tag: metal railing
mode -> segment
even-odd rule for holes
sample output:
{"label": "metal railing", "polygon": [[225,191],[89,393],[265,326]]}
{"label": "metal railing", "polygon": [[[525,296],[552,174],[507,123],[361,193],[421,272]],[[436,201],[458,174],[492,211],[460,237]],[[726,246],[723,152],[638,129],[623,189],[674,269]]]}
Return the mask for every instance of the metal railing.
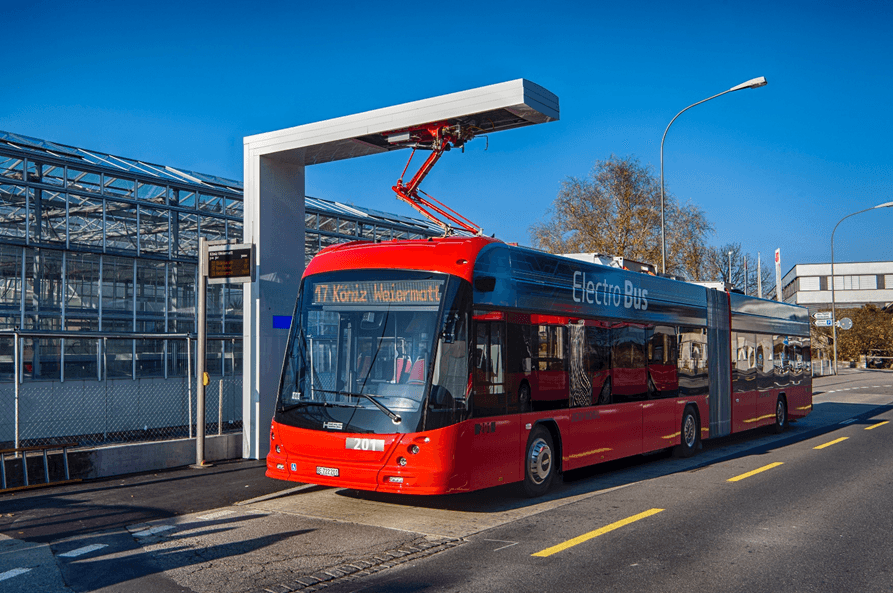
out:
{"label": "metal railing", "polygon": [[[0,355],[0,365],[11,367],[5,374],[11,381],[0,380],[0,449],[50,445],[58,442],[76,440],[83,446],[117,443],[191,438],[197,433],[193,342],[197,336],[186,333],[132,333],[19,330],[0,330],[0,343],[12,341],[12,357]],[[209,342],[224,342],[213,355],[219,359],[211,383],[218,383],[218,398],[209,391],[204,422],[205,433],[218,434],[241,431],[241,366],[236,348],[242,336],[208,335]],[[90,346],[75,356],[65,352],[65,340],[78,340]],[[59,374],[49,381],[39,369],[41,364],[58,365]],[[157,351],[139,352],[136,345],[143,340],[153,341]],[[66,367],[79,369],[75,378],[66,378]],[[50,356],[39,350],[48,343]]]}

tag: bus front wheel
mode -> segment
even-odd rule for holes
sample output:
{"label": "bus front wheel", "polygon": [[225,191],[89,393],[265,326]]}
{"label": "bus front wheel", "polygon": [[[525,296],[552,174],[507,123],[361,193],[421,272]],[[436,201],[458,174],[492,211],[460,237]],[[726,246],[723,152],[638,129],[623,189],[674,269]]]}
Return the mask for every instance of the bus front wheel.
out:
{"label": "bus front wheel", "polygon": [[550,432],[542,426],[537,426],[531,433],[528,440],[524,462],[525,472],[523,487],[528,497],[538,497],[546,493],[551,485],[556,471],[554,455],[554,445]]}
{"label": "bus front wheel", "polygon": [[700,443],[700,429],[698,425],[696,414],[691,407],[686,407],[682,417],[681,428],[681,441],[674,451],[676,457],[687,458],[692,457],[696,453]]}

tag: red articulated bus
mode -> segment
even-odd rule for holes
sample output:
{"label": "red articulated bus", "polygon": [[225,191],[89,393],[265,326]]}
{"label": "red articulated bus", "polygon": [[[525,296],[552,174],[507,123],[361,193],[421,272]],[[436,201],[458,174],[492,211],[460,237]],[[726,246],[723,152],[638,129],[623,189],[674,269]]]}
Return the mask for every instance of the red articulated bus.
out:
{"label": "red articulated bus", "polygon": [[520,481],[529,496],[544,494],[560,472],[623,457],[674,447],[681,456],[694,455],[703,439],[768,425],[779,431],[812,410],[808,313],[803,308],[517,247],[486,237],[450,237],[438,239],[344,244],[327,248],[311,261],[304,274],[291,327],[273,423],[267,477],[363,490],[416,494],[458,493]]}

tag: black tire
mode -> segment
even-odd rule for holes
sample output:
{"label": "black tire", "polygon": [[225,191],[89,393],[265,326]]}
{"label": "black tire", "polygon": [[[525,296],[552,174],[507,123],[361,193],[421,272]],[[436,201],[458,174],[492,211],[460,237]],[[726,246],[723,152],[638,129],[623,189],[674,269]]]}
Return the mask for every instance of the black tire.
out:
{"label": "black tire", "polygon": [[776,405],[775,421],[772,427],[772,432],[779,434],[785,431],[788,425],[787,406],[786,400],[783,395],[779,395]]}
{"label": "black tire", "polygon": [[681,458],[689,458],[695,455],[700,446],[700,427],[695,413],[689,405],[684,411],[681,424],[681,443],[674,450],[674,456]]}
{"label": "black tire", "polygon": [[528,439],[524,461],[525,474],[523,486],[526,495],[530,497],[539,497],[546,493],[552,484],[557,468],[555,461],[555,451],[552,437],[549,431],[539,424],[533,430]]}

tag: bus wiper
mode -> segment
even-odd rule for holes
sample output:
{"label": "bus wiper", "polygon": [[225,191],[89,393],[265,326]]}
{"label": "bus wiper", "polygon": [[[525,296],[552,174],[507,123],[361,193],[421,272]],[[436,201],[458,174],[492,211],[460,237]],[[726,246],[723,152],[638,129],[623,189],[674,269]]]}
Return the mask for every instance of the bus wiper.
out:
{"label": "bus wiper", "polygon": [[345,391],[340,391],[322,390],[319,389],[315,390],[325,393],[331,393],[356,397],[361,397],[366,399],[373,403],[377,408],[390,417],[395,424],[399,424],[402,420],[400,416],[388,408],[373,396],[365,393],[360,393]]}
{"label": "bus wiper", "polygon": [[287,405],[283,405],[277,408],[277,412],[284,413],[297,408],[310,406],[331,407],[354,407],[343,404],[334,403],[322,400],[307,400]]}

